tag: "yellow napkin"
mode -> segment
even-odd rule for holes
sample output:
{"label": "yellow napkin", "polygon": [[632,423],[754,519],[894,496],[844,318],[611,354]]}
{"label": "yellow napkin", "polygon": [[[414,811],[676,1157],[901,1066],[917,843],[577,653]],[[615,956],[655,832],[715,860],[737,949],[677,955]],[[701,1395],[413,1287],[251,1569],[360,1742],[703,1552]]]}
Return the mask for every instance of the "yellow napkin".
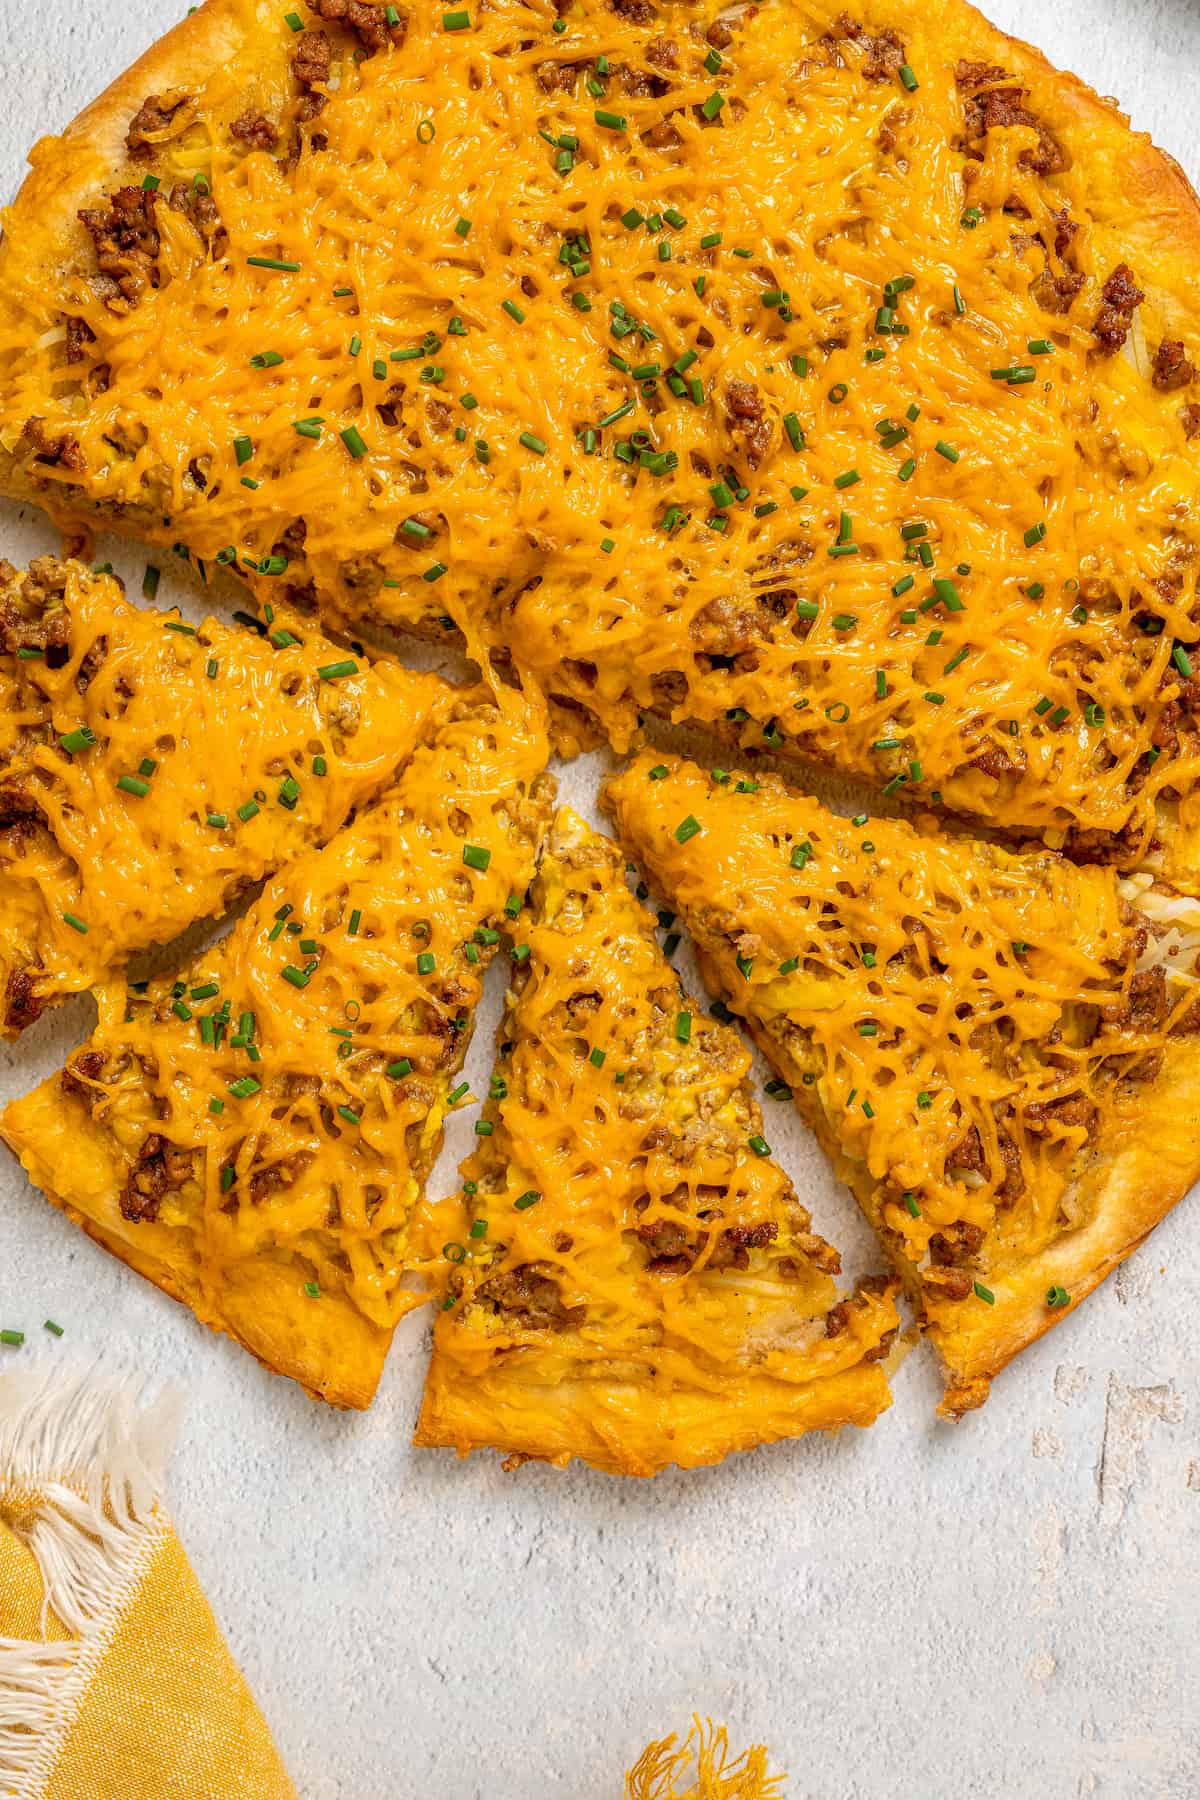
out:
{"label": "yellow napkin", "polygon": [[234,1662],[159,1500],[161,1472],[173,1433],[173,1408],[139,1406],[137,1388],[94,1373],[70,1377],[22,1376],[0,1379],[0,1795],[5,1800],[298,1800],[265,1724]]}
{"label": "yellow napkin", "polygon": [[726,1729],[695,1716],[686,1741],[680,1746],[675,1734],[650,1744],[626,1778],[625,1800],[781,1800],[783,1776],[768,1771],[768,1749],[761,1745],[752,1746],[737,1757],[731,1756]]}

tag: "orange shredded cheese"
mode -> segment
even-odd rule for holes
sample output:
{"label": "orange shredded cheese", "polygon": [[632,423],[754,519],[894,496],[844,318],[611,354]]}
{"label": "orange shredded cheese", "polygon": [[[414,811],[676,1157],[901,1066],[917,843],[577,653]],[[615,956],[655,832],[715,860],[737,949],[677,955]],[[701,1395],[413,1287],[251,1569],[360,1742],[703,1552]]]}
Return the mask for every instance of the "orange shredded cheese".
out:
{"label": "orange shredded cheese", "polygon": [[[688,761],[642,755],[606,789],[624,841],[692,931],[706,975],[748,1024],[933,1317],[947,1318],[960,1302],[980,1312],[1024,1292],[1027,1270],[1069,1266],[1093,1229],[1105,1239],[1083,1292],[1141,1235],[1139,1193],[1161,1158],[1159,1213],[1181,1196],[1196,1173],[1189,1049],[1173,1031],[1194,1029],[1196,917],[1165,959],[1153,953],[1163,926],[1153,896],[1130,889],[1131,906],[1110,869],[1076,866],[1048,851],[1020,856],[978,841],[923,837],[908,823],[856,815],[848,820],[788,791],[775,776],[710,774]],[[1044,1278],[1033,1302],[1043,1329],[1055,1308]],[[1114,1178],[1112,1165],[1139,1143],[1137,1167]],[[1062,1303],[1081,1297],[1073,1280]]]}
{"label": "orange shredded cheese", "polygon": [[[280,14],[224,0],[233,50],[139,160],[100,177],[204,183],[221,222],[217,238],[160,198],[153,280],[134,303],[94,289],[88,248],[48,292],[20,203],[10,214],[0,284],[0,441],[13,459],[8,478],[67,517],[97,511],[210,558],[223,551],[260,588],[281,543],[291,561],[281,577],[339,617],[436,629],[444,617],[516,658],[560,701],[559,736],[569,746],[596,727],[626,746],[645,708],[804,751],[891,788],[1049,835],[1122,833],[1132,861],[1198,771],[1196,733],[1171,734],[1196,633],[1196,451],[1186,437],[1184,395],[1152,386],[1149,358],[1176,331],[1199,354],[1167,250],[1130,255],[1145,294],[1125,358],[1096,338],[1107,282],[1126,254],[1119,151],[1145,163],[1145,146],[1093,100],[961,6],[916,9],[866,0],[848,22],[839,0],[768,0],[706,38],[692,6],[570,8],[498,0],[448,32],[436,7],[408,17],[402,41],[359,60],[338,32],[318,116],[302,120],[290,60],[299,42]],[[247,150],[229,131],[250,100],[280,131],[278,154]],[[979,94],[1021,94],[1016,119],[981,123]],[[63,315],[84,319],[93,337],[74,364],[63,360]],[[961,82],[960,58],[1006,66]]]}
{"label": "orange shredded cheese", "polygon": [[403,1277],[424,1259],[414,1218],[452,1104],[484,972],[512,906],[520,906],[532,872],[547,803],[540,787],[546,739],[534,722],[476,698],[459,702],[432,742],[417,749],[395,787],[325,847],[291,861],[228,935],[173,980],[162,976],[141,995],[102,989],[100,1026],[66,1071],[8,1108],[1,1129],[35,1182],[119,1255],[280,1370],[336,1404],[368,1405],[395,1322],[423,1298]]}
{"label": "orange shredded cheese", "polygon": [[149,612],[126,603],[114,578],[89,575],[79,564],[44,561],[0,584],[5,653],[0,654],[0,803],[11,822],[0,834],[0,1030],[14,1035],[50,1002],[93,985],[139,949],[168,940],[198,920],[219,913],[278,864],[332,836],[350,812],[383,786],[414,748],[450,690],[436,678],[347,653],[305,625],[290,631],[279,621],[262,636],[208,619],[195,628],[174,613]]}

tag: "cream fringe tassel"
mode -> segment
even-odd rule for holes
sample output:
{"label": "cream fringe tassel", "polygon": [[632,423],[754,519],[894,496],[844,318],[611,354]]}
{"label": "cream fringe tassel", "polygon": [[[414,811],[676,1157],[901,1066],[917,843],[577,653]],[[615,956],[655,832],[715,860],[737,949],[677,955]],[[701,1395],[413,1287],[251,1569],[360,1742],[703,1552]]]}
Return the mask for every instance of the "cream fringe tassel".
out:
{"label": "cream fringe tassel", "polygon": [[72,1635],[69,1640],[48,1642],[0,1637],[0,1794],[7,1800],[36,1800],[44,1788],[87,1687],[146,1565],[169,1527],[157,1509],[163,1469],[174,1437],[178,1407],[171,1395],[145,1407],[143,1378],[116,1375],[97,1368],[23,1374],[0,1379],[0,1505],[35,1556],[45,1588],[43,1623],[51,1610]]}

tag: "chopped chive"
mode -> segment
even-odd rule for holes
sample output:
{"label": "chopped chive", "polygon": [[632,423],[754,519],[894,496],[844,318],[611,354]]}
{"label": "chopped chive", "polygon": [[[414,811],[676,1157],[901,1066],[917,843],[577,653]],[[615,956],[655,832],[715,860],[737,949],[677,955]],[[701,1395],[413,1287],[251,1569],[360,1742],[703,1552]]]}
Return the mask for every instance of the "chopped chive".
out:
{"label": "chopped chive", "polygon": [[248,265],[276,271],[293,272],[299,271],[301,267],[300,262],[276,258],[251,256],[247,258]]}
{"label": "chopped chive", "polygon": [[465,865],[480,872],[486,871],[489,867],[491,856],[490,849],[470,844],[465,844],[463,850],[462,860]]}
{"label": "chopped chive", "polygon": [[356,459],[362,458],[367,452],[367,446],[356,426],[350,426],[340,431],[339,435],[352,456]]}
{"label": "chopped chive", "polygon": [[676,828],[674,834],[676,841],[682,844],[688,841],[703,829],[694,816],[689,814],[680,823]]}
{"label": "chopped chive", "polygon": [[320,680],[331,681],[343,678],[357,673],[358,666],[355,660],[347,658],[340,661],[318,667],[317,673]]}

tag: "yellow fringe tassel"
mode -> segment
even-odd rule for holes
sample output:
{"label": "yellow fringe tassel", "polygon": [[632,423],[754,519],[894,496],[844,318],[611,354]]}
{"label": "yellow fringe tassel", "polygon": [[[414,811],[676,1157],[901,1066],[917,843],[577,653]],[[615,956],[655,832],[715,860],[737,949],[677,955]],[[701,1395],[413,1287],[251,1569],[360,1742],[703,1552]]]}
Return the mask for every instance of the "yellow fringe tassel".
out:
{"label": "yellow fringe tassel", "polygon": [[769,1773],[767,1746],[753,1745],[731,1761],[727,1729],[695,1716],[686,1741],[679,1748],[676,1734],[650,1744],[626,1778],[625,1800],[782,1800],[784,1775]]}

